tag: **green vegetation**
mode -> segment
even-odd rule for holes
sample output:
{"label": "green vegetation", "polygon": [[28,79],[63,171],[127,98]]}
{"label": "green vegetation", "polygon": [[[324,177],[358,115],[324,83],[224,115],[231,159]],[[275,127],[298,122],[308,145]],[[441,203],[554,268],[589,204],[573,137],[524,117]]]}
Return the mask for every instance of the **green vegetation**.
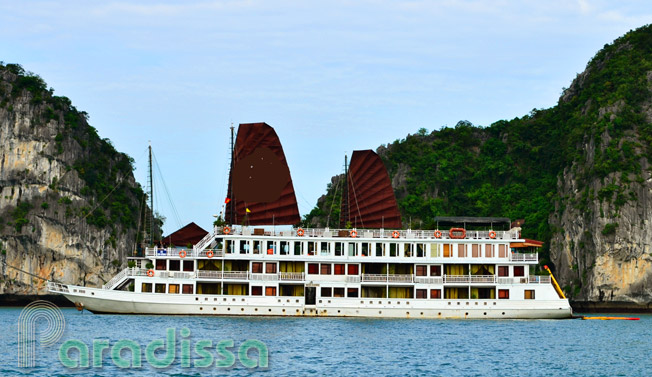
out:
{"label": "green vegetation", "polygon": [[23,202],[19,201],[15,209],[11,212],[11,216],[13,220],[13,224],[17,233],[21,232],[23,226],[29,223],[27,216],[29,212],[33,207],[29,202]]}
{"label": "green vegetation", "polygon": [[617,223],[610,223],[606,224],[601,233],[606,236],[610,235],[615,234],[616,230],[616,228],[620,225]]}
{"label": "green vegetation", "polygon": [[[467,121],[461,121],[453,128],[445,128],[430,133],[421,127],[415,134],[387,145],[379,151],[391,177],[405,182],[394,189],[405,224],[410,217],[413,225],[432,230],[434,216],[504,216],[512,219],[525,218],[522,236],[545,241],[542,258],[546,261],[552,234],[564,230],[552,227],[549,220],[571,205],[586,216],[592,215],[589,204],[600,200],[601,216],[608,218],[616,217],[620,208],[628,202],[636,200],[635,186],[642,183],[641,160],[652,162],[652,124],[646,121],[644,105],[651,103],[652,67],[652,26],[648,25],[625,35],[603,49],[587,64],[587,68],[562,95],[557,105],[549,109],[535,109],[521,118],[497,121],[487,128],[475,126]],[[329,185],[326,197],[304,220],[323,224],[332,202],[339,203],[339,198],[333,197],[334,190]],[[558,183],[565,185],[570,173],[575,178],[579,193],[564,197]],[[609,224],[602,233],[606,236],[613,233],[617,224]],[[596,193],[591,187],[597,182],[599,186]]]}

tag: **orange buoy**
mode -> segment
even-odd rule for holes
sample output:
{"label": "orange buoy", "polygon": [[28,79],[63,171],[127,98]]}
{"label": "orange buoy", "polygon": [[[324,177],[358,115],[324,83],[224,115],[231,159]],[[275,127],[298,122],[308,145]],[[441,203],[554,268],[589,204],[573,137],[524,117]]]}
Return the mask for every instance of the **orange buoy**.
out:
{"label": "orange buoy", "polygon": [[464,239],[466,236],[466,230],[463,228],[451,228],[449,231],[449,237],[453,239]]}
{"label": "orange buoy", "polygon": [[490,230],[488,234],[489,238],[494,239],[496,236],[496,232],[492,230],[491,232]]}
{"label": "orange buoy", "polygon": [[355,238],[357,237],[357,232],[356,230],[352,230],[350,233],[350,237]]}
{"label": "orange buoy", "polygon": [[206,255],[208,258],[212,258],[214,254],[212,250],[208,250],[206,253]]}
{"label": "orange buoy", "polygon": [[147,276],[152,277],[153,277],[155,273],[154,270],[150,269],[147,272]]}
{"label": "orange buoy", "polygon": [[297,236],[304,236],[305,232],[304,229],[300,228],[297,231]]}
{"label": "orange buoy", "polygon": [[187,252],[185,250],[181,250],[179,253],[179,257],[181,258],[185,258],[187,256]]}
{"label": "orange buoy", "polygon": [[400,232],[395,230],[395,231],[392,232],[392,238],[399,238],[400,234]]}
{"label": "orange buoy", "polygon": [[438,239],[442,237],[442,232],[440,230],[436,230],[435,232],[434,230],[434,234],[435,238],[439,238]]}
{"label": "orange buoy", "polygon": [[226,225],[223,229],[223,233],[228,235],[229,233],[230,235],[231,229],[231,228],[227,226]]}

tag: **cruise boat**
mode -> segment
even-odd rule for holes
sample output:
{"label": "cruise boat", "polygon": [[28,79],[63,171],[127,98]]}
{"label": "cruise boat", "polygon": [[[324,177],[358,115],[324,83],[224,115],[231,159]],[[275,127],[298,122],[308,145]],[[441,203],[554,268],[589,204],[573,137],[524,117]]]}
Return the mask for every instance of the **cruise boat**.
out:
{"label": "cruise boat", "polygon": [[[264,123],[240,125],[234,151],[224,223],[217,221],[212,231],[190,245],[169,240],[165,246],[146,247],[142,256],[129,257],[129,265],[99,289],[49,282],[48,291],[62,294],[79,308],[99,313],[205,315],[364,317],[402,318],[532,319],[539,318],[571,318],[571,306],[549,271],[546,275],[535,275],[541,242],[522,238],[520,227],[505,218],[436,217],[437,230],[401,229],[400,216],[386,170],[374,151],[355,151],[346,169],[339,227],[307,228],[286,225],[300,223],[291,180],[280,143],[273,129]],[[265,184],[265,192],[261,194],[250,189],[277,179],[281,184]]]}

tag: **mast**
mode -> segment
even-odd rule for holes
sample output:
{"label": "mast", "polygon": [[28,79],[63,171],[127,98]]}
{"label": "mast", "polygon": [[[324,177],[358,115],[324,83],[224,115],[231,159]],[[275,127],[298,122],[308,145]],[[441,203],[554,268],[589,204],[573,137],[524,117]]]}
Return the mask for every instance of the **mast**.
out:
{"label": "mast", "polygon": [[348,157],[345,153],[345,163],[344,168],[345,172],[344,177],[344,182],[342,200],[342,204],[340,218],[341,218],[340,223],[340,228],[346,228],[347,224],[350,220],[349,201],[349,194],[348,185],[349,181],[348,172]]}
{"label": "mast", "polygon": [[[231,132],[231,163],[229,177],[229,181],[232,183],[234,164],[234,127],[232,122],[231,124],[230,130]],[[229,207],[230,211],[230,216],[229,216],[231,223],[231,227],[233,227],[234,219],[234,211],[235,203],[233,200],[233,190],[232,187],[229,191],[230,197]]]}
{"label": "mast", "polygon": [[149,153],[149,186],[150,190],[149,194],[150,200],[150,224],[149,230],[150,242],[150,246],[154,245],[153,244],[154,232],[153,234],[154,226],[154,217],[153,194],[153,179],[152,158],[152,154],[151,141],[149,141],[148,151]]}

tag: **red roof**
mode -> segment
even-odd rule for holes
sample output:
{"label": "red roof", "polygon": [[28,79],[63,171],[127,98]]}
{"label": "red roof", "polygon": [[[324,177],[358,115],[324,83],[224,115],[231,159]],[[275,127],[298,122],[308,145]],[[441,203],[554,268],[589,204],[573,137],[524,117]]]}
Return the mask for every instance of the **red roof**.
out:
{"label": "red roof", "polygon": [[167,245],[182,246],[186,246],[189,244],[193,245],[199,242],[199,241],[209,233],[203,229],[193,222],[192,222],[187,225],[167,236],[163,238],[163,244]]}

